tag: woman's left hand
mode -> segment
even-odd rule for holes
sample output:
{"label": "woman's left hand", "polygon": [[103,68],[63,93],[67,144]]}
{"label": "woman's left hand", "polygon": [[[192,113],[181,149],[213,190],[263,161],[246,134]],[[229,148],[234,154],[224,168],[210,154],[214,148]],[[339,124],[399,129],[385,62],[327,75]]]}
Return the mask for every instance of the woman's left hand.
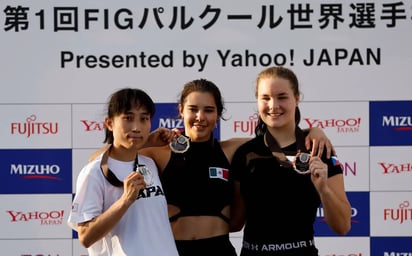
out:
{"label": "woman's left hand", "polygon": [[310,129],[309,128],[309,132],[305,139],[305,145],[307,149],[312,151],[312,155],[321,156],[322,156],[324,150],[326,150],[326,155],[329,159],[332,155],[336,157],[336,153],[334,148],[331,142],[322,129],[315,127]]}
{"label": "woman's left hand", "polygon": [[318,191],[320,191],[327,185],[328,173],[328,166],[322,161],[320,157],[316,156],[312,156],[310,159],[309,164],[309,168],[311,175],[312,182],[313,182]]}

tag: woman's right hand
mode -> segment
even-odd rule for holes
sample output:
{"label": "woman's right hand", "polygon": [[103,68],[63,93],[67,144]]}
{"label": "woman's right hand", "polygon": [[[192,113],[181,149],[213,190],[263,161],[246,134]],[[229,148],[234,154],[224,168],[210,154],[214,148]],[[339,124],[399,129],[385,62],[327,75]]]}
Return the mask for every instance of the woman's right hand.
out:
{"label": "woman's right hand", "polygon": [[146,184],[144,180],[144,176],[141,173],[137,172],[132,172],[125,178],[124,183],[124,191],[123,196],[122,196],[127,204],[130,205],[138,199],[138,197],[140,190],[142,190],[146,188]]}

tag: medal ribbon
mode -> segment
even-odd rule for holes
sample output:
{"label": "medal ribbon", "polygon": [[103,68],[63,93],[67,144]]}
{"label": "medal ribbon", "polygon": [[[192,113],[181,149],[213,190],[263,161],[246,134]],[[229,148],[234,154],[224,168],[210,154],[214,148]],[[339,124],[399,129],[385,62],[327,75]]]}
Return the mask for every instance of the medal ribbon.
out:
{"label": "medal ribbon", "polygon": [[[285,152],[283,151],[282,150],[277,141],[270,133],[267,129],[264,135],[264,142],[267,147],[271,150],[273,156],[278,160],[279,164],[283,167],[293,167],[293,163],[287,158]],[[304,144],[305,140],[305,135],[303,131],[297,126],[295,128],[295,135],[297,148],[298,152],[306,152],[306,149]]]}

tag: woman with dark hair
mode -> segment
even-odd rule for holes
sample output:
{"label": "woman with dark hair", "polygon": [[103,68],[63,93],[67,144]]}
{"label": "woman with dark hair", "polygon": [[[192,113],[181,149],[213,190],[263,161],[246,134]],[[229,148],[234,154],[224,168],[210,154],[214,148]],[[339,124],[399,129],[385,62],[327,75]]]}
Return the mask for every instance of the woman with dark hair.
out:
{"label": "woman with dark hair", "polygon": [[[180,116],[184,121],[184,134],[171,146],[145,148],[140,150],[141,153],[154,159],[158,168],[167,200],[170,221],[174,236],[180,256],[224,255],[235,256],[236,252],[229,239],[230,225],[230,209],[233,198],[233,185],[230,173],[231,169],[230,162],[237,147],[248,140],[236,138],[219,142],[213,135],[213,131],[224,110],[223,100],[219,88],[213,83],[205,79],[196,79],[185,84],[180,96],[178,107]],[[313,129],[313,135],[306,138],[308,143],[313,139],[330,148],[328,140],[321,129]]]}
{"label": "woman with dark hair", "polygon": [[105,119],[105,140],[110,146],[99,152],[98,156],[84,167],[79,174],[76,185],[76,191],[68,221],[69,226],[78,232],[79,240],[82,245],[87,248],[90,256],[100,255],[105,256],[137,255],[158,256],[178,256],[170,225],[168,219],[167,205],[155,162],[150,158],[137,153],[148,142],[151,126],[151,118],[155,112],[155,106],[152,100],[144,91],[138,89],[124,88],[112,94],[107,105],[107,115]]}

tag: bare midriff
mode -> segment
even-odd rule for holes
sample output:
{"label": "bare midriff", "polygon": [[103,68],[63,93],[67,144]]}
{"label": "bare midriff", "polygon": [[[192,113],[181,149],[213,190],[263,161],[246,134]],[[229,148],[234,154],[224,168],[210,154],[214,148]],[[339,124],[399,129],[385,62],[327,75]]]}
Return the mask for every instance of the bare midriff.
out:
{"label": "bare midriff", "polygon": [[[189,240],[204,239],[224,235],[229,233],[229,224],[224,220],[220,217],[216,216],[182,216],[176,220],[171,223],[171,225],[175,240]],[[169,205],[169,216],[174,216],[179,211],[176,207]],[[222,212],[225,216],[229,216],[229,207],[226,207]]]}

